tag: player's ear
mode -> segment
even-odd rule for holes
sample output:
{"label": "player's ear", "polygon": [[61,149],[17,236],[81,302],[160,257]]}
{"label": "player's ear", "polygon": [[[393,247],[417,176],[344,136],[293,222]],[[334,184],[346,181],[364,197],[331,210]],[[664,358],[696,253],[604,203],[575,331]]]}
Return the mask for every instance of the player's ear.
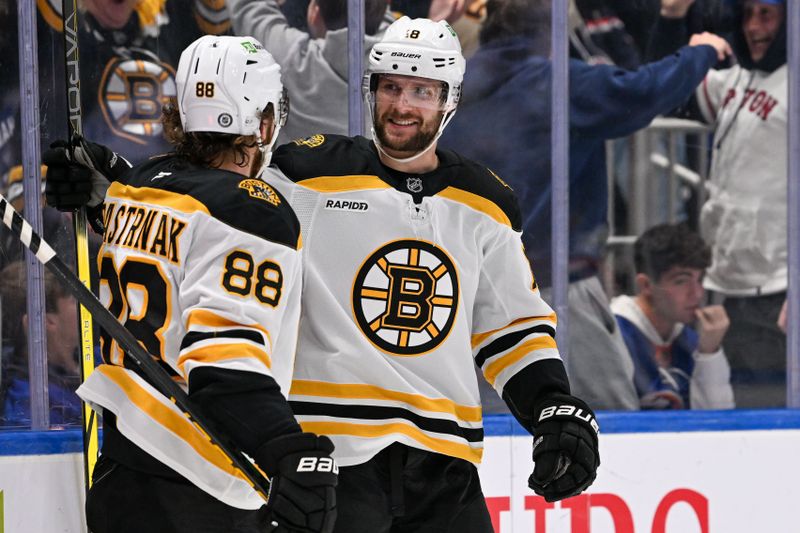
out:
{"label": "player's ear", "polygon": [[635,282],[637,290],[637,293],[644,294],[650,294],[652,287],[652,281],[649,276],[643,273],[637,273],[635,277]]}

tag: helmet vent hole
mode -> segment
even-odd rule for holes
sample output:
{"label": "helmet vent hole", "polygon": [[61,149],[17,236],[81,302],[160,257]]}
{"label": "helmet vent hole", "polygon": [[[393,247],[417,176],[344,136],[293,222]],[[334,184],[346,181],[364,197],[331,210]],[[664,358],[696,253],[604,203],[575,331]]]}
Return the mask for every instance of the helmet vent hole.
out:
{"label": "helmet vent hole", "polygon": [[258,61],[254,60],[248,59],[246,63],[247,66],[258,63]]}
{"label": "helmet vent hole", "polygon": [[444,34],[440,34],[439,37],[440,39],[444,37]]}
{"label": "helmet vent hole", "polygon": [[218,61],[216,69],[216,74],[219,75],[220,68],[221,66],[222,61],[221,57]]}
{"label": "helmet vent hole", "polygon": [[398,65],[397,64],[393,64],[392,67],[395,71],[396,70],[398,69]]}
{"label": "helmet vent hole", "polygon": [[412,66],[411,68],[412,72],[416,72],[417,71],[417,67],[416,66]]}
{"label": "helmet vent hole", "polygon": [[196,74],[198,70],[199,66],[200,59],[199,56],[195,62],[194,69],[194,74]]}

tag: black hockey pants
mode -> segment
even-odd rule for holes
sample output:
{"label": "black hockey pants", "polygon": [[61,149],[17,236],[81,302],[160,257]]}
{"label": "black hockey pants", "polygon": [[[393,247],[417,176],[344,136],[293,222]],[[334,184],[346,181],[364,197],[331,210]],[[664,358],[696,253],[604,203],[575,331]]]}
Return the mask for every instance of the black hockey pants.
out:
{"label": "black hockey pants", "polygon": [[473,464],[463,460],[394,443],[364,464],[340,468],[339,483],[337,489],[337,517],[335,533],[492,533],[493,529],[480,484],[477,469]]}
{"label": "black hockey pants", "polygon": [[263,507],[255,511],[248,511],[228,506],[184,479],[172,479],[148,474],[131,469],[102,455],[94,470],[93,483],[87,499],[86,510],[87,521],[90,533],[263,533],[266,528],[266,514]]}

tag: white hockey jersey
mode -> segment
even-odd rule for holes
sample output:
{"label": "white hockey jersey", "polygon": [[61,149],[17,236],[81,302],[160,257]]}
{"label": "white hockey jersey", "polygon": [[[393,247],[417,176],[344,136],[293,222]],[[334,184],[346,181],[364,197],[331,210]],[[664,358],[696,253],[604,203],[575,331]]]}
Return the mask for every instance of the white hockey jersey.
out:
{"label": "white hockey jersey", "polygon": [[290,179],[282,181],[267,177],[268,182],[288,198],[299,218],[303,232],[304,276],[303,305],[294,378],[289,403],[304,430],[328,435],[336,445],[334,455],[341,466],[361,464],[394,442],[479,463],[483,452],[483,424],[474,364],[501,394],[510,377],[537,361],[559,358],[554,338],[556,316],[540,295],[521,244],[518,209],[513,191],[491,172],[448,151],[438,151],[440,167],[427,175],[399,175],[381,165],[373,144],[368,139],[318,135],[280,147],[272,160]]}
{"label": "white hockey jersey", "polygon": [[[184,389],[192,372],[206,366],[272,377],[286,396],[290,384],[299,315],[301,272],[299,224],[285,200],[264,182],[225,171],[189,167],[174,157],[157,158],[132,170],[123,181],[111,185],[105,200],[106,234],[98,257],[101,300]],[[109,336],[101,335],[103,362],[77,392],[98,411],[109,410],[115,415],[117,430],[155,459],[168,466],[226,504],[243,509],[256,509],[265,503],[229,460],[165,397],[154,389]]]}

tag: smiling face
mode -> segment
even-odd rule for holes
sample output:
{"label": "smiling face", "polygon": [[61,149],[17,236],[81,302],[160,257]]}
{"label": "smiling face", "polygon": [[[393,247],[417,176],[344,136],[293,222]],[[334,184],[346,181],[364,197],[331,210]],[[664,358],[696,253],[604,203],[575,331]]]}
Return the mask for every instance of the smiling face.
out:
{"label": "smiling face", "polygon": [[755,1],[747,1],[744,5],[742,28],[753,62],[758,62],[763,58],[776,36],[784,20],[785,14],[785,5],[766,4]]}
{"label": "smiling face", "polygon": [[375,123],[376,133],[384,150],[393,157],[403,158],[412,156],[428,147],[437,135],[444,114],[442,110],[444,89],[442,82],[424,78],[396,75],[380,75],[375,92]]}

